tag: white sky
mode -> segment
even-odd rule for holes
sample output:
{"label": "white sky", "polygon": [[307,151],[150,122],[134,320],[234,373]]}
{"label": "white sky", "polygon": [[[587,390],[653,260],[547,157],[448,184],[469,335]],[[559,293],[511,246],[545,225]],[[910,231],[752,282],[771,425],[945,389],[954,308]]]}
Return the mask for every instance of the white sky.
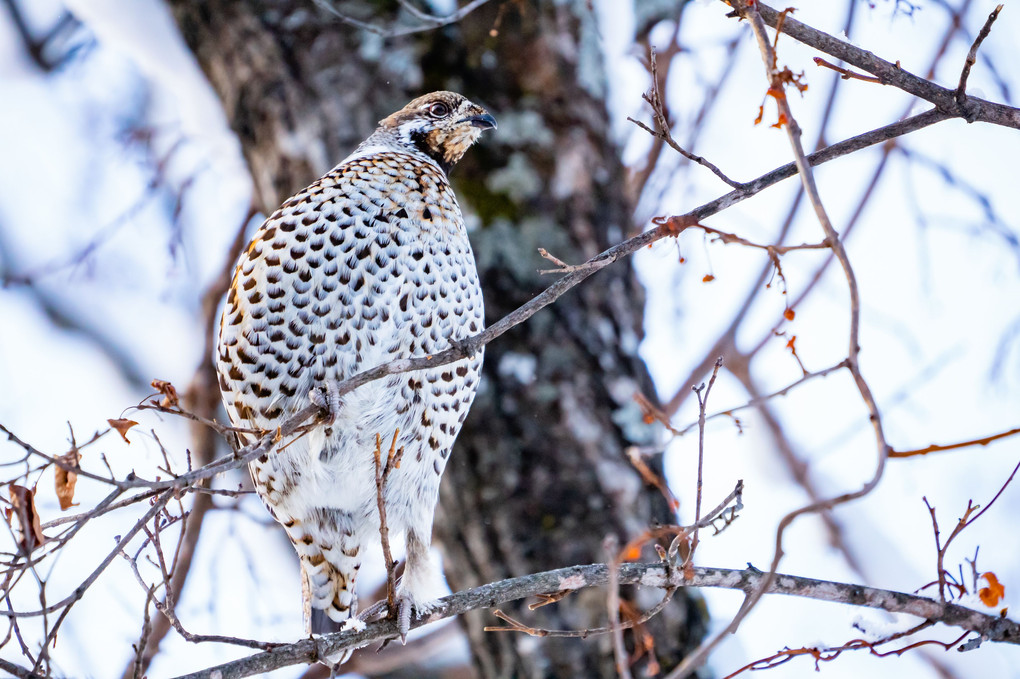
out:
{"label": "white sky", "polygon": [[[25,273],[71,256],[102,233],[108,236],[86,265],[43,277],[38,288],[117,352],[128,352],[134,372],[184,386],[203,357],[197,298],[216,271],[248,203],[249,179],[214,97],[157,0],[85,2],[68,3],[99,39],[61,71],[44,78],[27,62],[8,21],[0,22],[0,166],[0,245]],[[889,442],[900,450],[972,438],[1020,425],[1020,346],[993,372],[999,341],[1020,316],[1020,253],[988,229],[981,206],[937,175],[894,155],[882,185],[848,243],[863,298],[862,367],[882,410]],[[0,421],[43,450],[64,451],[69,421],[81,440],[143,396],[89,338],[54,326],[23,287],[0,290],[0,384]],[[970,499],[982,504],[993,496],[1020,457],[1020,439],[891,464],[877,492],[837,513],[869,585],[911,591],[934,578],[934,549],[924,495],[936,506],[946,534]],[[180,614],[192,631],[286,640],[300,631],[297,576],[289,546],[261,524],[268,519],[253,500],[242,517],[223,511],[210,516]],[[762,255],[688,234],[638,255],[639,272],[648,289],[646,356],[662,396],[668,400],[726,323],[762,265]],[[777,520],[806,500],[776,456],[760,420],[748,414],[742,436],[721,419],[708,427],[705,491],[710,506],[742,477],[746,487],[744,516],[724,533],[703,542],[698,563],[723,567],[768,566]],[[832,494],[857,488],[874,468],[875,450],[863,409],[847,375],[838,373],[796,390],[773,404],[820,487]],[[882,614],[787,598],[768,598],[711,660],[719,677],[785,646],[835,645],[863,634],[896,630]],[[120,674],[138,632],[142,594],[126,568],[117,563],[70,614],[54,656],[68,675],[104,677]],[[751,123],[766,88],[750,33],[740,42],[741,59],[695,149],[742,181],[790,160],[784,133]],[[1012,130],[952,120],[911,136],[904,144],[942,163],[991,198],[991,208],[1017,234],[1019,136]],[[721,3],[697,2],[686,8],[681,40],[690,50],[673,64],[668,91],[680,142],[724,58],[722,47],[735,30]],[[629,161],[639,163],[650,141],[625,118],[642,114],[640,95],[649,84],[630,42],[633,27],[627,3],[604,0],[597,5],[611,74],[614,126]],[[914,72],[924,72],[948,20],[943,9],[928,4],[912,18],[892,18],[890,3],[858,4],[853,42]],[[1020,611],[1020,556],[1016,527],[1020,490],[1012,486],[993,509],[958,540],[947,563],[962,563],[980,544],[979,568],[996,572],[1007,587],[1005,605]],[[808,370],[832,365],[846,355],[846,282],[833,271],[788,326]],[[841,81],[830,141],[894,121],[910,103],[904,95],[876,85]],[[809,517],[790,530],[782,570],[824,579],[860,581],[827,543],[819,521]],[[791,200],[794,179],[706,222],[760,242],[771,242]],[[837,229],[841,230],[878,158],[874,149],[836,162],[817,172],[823,198]],[[686,211],[726,191],[705,169],[684,167],[660,179],[667,190],[661,203],[640,206],[644,215]],[[123,527],[116,517],[98,522],[56,563],[50,592],[68,592]],[[831,75],[811,64],[812,52],[783,38],[780,56],[812,86],[793,106],[810,145]],[[880,660],[850,653],[822,667],[826,677],[936,677],[932,666],[915,653]],[[931,652],[960,677],[1020,677],[1020,650],[988,644],[969,654]],[[237,650],[188,645],[171,635],[149,676],[167,676],[244,654]],[[997,61],[1014,92],[1020,15],[1007,6],[982,50]],[[670,446],[666,463],[686,521],[691,519],[696,440],[688,436]],[[108,438],[100,447],[116,470],[152,469],[159,451],[140,426],[128,446]],[[800,377],[796,364],[775,338],[752,366],[763,390],[777,389]],[[751,347],[782,312],[784,301],[776,285],[763,293],[738,339]],[[822,254],[798,251],[782,258],[791,298],[802,288]],[[816,3],[798,11],[798,19],[837,35],[846,10]],[[954,86],[970,39],[955,40],[935,80]],[[145,418],[170,450],[183,450],[189,439],[180,423]],[[741,601],[735,593],[706,591],[715,624],[722,627]],[[725,374],[712,392],[711,411],[739,404],[747,397]],[[821,228],[803,207],[787,242],[819,241]],[[47,27],[61,11],[57,1],[37,0],[29,4],[34,27]],[[151,155],[141,144],[123,144],[123,133],[139,118],[153,131]],[[999,101],[999,90],[981,62],[971,74],[971,89]],[[807,676],[811,661],[799,659],[766,674],[771,678]],[[176,239],[168,244],[175,196],[190,177]],[[149,191],[151,159],[169,155],[165,184]],[[980,0],[968,15],[967,30],[973,36],[995,3]],[[42,478],[39,506],[44,518],[59,514],[47,478]],[[103,490],[81,482],[78,500],[97,500]],[[690,402],[675,420],[684,425],[697,415]],[[654,34],[664,48],[672,27],[660,25]],[[255,573],[256,579],[229,577],[232,569]],[[957,633],[940,629],[931,636],[949,640]],[[928,226],[919,226],[915,204],[919,203]],[[2,445],[0,461],[19,454]],[[102,642],[95,637],[95,621],[103,620]],[[298,676],[299,667],[273,676]]]}

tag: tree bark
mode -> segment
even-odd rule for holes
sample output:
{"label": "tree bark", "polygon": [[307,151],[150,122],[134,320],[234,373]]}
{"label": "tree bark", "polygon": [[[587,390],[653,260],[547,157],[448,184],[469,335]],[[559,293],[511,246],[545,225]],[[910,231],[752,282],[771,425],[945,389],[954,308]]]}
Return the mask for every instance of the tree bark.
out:
{"label": "tree bark", "polygon": [[[373,129],[376,121],[424,91],[451,88],[488,107],[500,124],[498,133],[472,150],[451,176],[464,211],[477,216],[472,234],[490,324],[524,302],[554,280],[535,271],[553,266],[536,254],[540,246],[567,262],[579,262],[622,238],[632,228],[620,155],[611,138],[595,19],[585,2],[490,2],[454,25],[389,39],[346,24],[309,3],[286,0],[169,0],[183,35],[221,98],[255,179],[256,202],[267,213],[339,160]],[[488,347],[481,389],[446,470],[435,531],[450,585],[455,590],[547,569],[604,560],[603,539],[611,533],[624,542],[656,522],[675,522],[666,502],[626,461],[625,446],[649,442],[653,434],[632,398],[635,391],[654,393],[637,350],[641,335],[643,299],[628,262],[620,262]],[[462,620],[479,677],[616,677],[617,673],[609,638],[536,640],[516,633],[484,633],[482,627],[499,622],[488,613],[476,613]],[[675,665],[703,634],[706,615],[699,600],[682,591],[665,611],[645,626],[655,639],[654,654],[665,669]],[[605,595],[592,591],[519,616],[534,626],[579,629],[606,624]],[[335,8],[381,27],[414,21],[394,3],[337,2]],[[624,591],[645,608],[651,592]]]}

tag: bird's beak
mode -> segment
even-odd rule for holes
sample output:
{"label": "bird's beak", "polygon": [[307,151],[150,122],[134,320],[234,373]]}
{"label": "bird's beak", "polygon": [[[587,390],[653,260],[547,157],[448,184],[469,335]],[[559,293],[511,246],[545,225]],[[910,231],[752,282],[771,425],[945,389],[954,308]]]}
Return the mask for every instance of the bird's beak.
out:
{"label": "bird's beak", "polygon": [[469,123],[474,127],[484,130],[497,128],[497,123],[493,116],[486,112],[485,113],[469,116],[464,121]]}

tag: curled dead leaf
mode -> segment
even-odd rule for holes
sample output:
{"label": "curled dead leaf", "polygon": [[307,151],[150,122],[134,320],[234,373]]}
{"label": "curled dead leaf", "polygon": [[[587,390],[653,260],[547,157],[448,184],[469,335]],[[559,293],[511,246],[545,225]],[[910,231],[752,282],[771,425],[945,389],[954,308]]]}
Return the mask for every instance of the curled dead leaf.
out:
{"label": "curled dead leaf", "polygon": [[1004,596],[1004,586],[998,580],[997,576],[992,571],[981,574],[981,578],[987,581],[988,586],[979,589],[978,594],[982,602],[989,607],[994,607],[998,605],[1000,601]]}
{"label": "curled dead leaf", "polygon": [[151,381],[151,386],[157,390],[164,398],[160,402],[160,407],[167,408],[175,407],[179,405],[179,398],[175,387],[168,381],[156,379]]}
{"label": "curled dead leaf", "polygon": [[[73,471],[68,470],[61,466],[55,466],[54,472],[55,478],[55,490],[62,511],[78,504],[73,502],[75,488],[78,475]],[[76,448],[57,458],[58,461],[73,467],[77,466],[81,456]]]}
{"label": "curled dead leaf", "polygon": [[793,309],[787,308],[784,313],[785,319],[789,321],[793,321],[795,317],[795,313]]}
{"label": "curled dead leaf", "polygon": [[39,516],[34,501],[34,490],[15,484],[10,484],[10,498],[13,514],[18,518],[20,538],[19,544],[24,554],[27,555],[46,542],[47,538],[43,535]]}
{"label": "curled dead leaf", "polygon": [[779,129],[788,124],[788,119],[785,113],[780,113],[778,117],[777,122],[769,126],[773,128]]}
{"label": "curled dead leaf", "polygon": [[703,277],[702,282],[704,283],[708,283],[714,281],[715,279],[714,275],[710,274],[708,274]]}
{"label": "curled dead leaf", "polygon": [[138,424],[136,421],[125,419],[107,419],[109,425],[118,432],[126,443],[131,444],[126,435],[129,429]]}

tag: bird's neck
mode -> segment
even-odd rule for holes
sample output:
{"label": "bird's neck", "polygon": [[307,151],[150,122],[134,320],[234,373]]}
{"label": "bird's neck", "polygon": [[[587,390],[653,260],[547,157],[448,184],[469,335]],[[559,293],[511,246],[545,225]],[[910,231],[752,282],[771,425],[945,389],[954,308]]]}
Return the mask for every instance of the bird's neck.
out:
{"label": "bird's neck", "polygon": [[379,128],[359,145],[351,157],[360,157],[385,152],[396,152],[408,154],[437,165],[447,176],[454,163],[446,161],[441,153],[435,152],[423,137],[419,139],[413,134],[406,140],[402,138],[396,130]]}

